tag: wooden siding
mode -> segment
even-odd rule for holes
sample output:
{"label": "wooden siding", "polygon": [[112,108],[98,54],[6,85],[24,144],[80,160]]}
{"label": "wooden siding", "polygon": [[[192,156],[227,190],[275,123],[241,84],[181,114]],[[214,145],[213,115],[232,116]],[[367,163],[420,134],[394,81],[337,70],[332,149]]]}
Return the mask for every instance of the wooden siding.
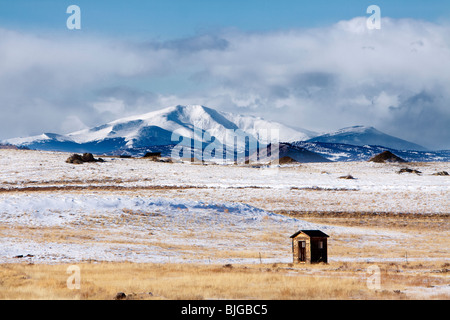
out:
{"label": "wooden siding", "polygon": [[[327,263],[327,237],[310,237],[304,233],[300,233],[292,239],[292,245],[293,263],[312,263],[323,262]],[[305,244],[304,255],[305,253],[304,261],[300,261],[301,255],[301,249],[299,244],[304,240]],[[322,242],[322,248],[320,248],[319,242]]]}

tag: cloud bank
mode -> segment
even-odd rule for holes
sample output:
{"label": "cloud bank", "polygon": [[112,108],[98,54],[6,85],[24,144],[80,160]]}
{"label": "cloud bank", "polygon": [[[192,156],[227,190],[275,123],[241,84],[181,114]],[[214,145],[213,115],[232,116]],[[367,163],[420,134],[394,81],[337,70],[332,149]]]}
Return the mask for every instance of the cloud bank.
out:
{"label": "cloud bank", "polygon": [[225,30],[211,34],[200,34],[187,38],[168,41],[138,41],[74,35],[40,35],[0,29],[0,139],[51,132],[65,133],[86,127],[90,127],[121,117],[150,111],[176,104],[202,104],[218,110],[252,114],[315,131],[329,131],[356,124],[371,125],[387,133],[436,149],[450,148],[450,37],[450,26],[410,19],[395,20],[383,17],[381,30],[367,30],[365,16],[321,28],[301,29],[259,33],[242,32],[238,30]]}

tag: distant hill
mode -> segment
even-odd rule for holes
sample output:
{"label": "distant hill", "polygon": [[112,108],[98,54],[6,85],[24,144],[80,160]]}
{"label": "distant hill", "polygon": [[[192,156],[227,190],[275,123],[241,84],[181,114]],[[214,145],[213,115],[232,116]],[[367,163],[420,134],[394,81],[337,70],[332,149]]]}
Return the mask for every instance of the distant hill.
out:
{"label": "distant hill", "polygon": [[290,143],[280,143],[275,145],[274,144],[268,145],[267,157],[261,156],[261,151],[260,154],[254,153],[250,155],[249,160],[254,163],[258,163],[259,162],[263,163],[265,162],[274,164],[278,163],[280,164],[293,163],[297,162],[298,163],[326,162],[332,162],[330,160],[317,153],[308,150],[302,147],[297,146]]}
{"label": "distant hill", "polygon": [[391,152],[387,150],[386,150],[370,158],[368,161],[372,162],[383,163],[401,163],[406,162],[405,160],[399,157]]}
{"label": "distant hill", "polygon": [[387,150],[409,162],[449,161],[450,161],[450,150],[430,151],[398,150],[379,146],[358,146],[346,144],[298,141],[299,142],[293,142],[292,145],[302,147],[312,152],[314,152],[332,161],[342,162],[357,161],[368,161],[370,158]]}
{"label": "distant hill", "polygon": [[6,144],[0,144],[0,149],[18,149],[18,147],[14,145]]}
{"label": "distant hill", "polygon": [[370,145],[375,146],[381,146],[398,150],[405,150],[426,151],[426,148],[417,144],[386,134],[372,127],[362,126],[355,126],[351,127],[345,128],[333,132],[317,136],[307,140],[309,142],[313,142],[336,143],[360,146]]}

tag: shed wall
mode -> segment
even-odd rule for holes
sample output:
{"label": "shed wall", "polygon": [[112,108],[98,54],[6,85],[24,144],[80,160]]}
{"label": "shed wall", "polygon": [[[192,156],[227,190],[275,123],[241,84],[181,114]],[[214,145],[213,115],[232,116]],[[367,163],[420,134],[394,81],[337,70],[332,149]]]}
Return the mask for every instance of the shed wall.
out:
{"label": "shed wall", "polygon": [[[300,234],[292,239],[292,245],[293,263],[308,263],[323,262],[327,263],[327,237],[317,237],[311,238],[305,234]],[[305,261],[300,261],[300,251],[299,242],[304,240],[306,245],[305,252]],[[322,248],[319,248],[319,244],[320,240],[322,243]]]}

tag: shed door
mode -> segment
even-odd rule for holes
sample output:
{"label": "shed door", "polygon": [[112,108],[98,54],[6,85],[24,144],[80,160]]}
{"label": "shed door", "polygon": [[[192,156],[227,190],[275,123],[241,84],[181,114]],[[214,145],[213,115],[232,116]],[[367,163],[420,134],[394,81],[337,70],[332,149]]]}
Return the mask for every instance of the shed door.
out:
{"label": "shed door", "polygon": [[306,241],[300,241],[298,242],[299,250],[299,261],[306,261]]}

